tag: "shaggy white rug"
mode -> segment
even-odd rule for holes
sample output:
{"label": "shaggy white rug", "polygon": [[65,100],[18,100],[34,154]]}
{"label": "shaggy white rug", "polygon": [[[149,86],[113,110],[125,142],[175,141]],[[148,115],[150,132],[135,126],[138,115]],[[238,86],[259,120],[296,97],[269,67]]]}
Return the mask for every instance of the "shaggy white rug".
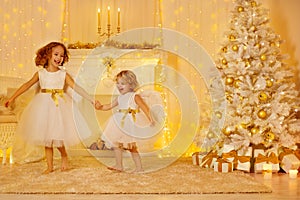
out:
{"label": "shaggy white rug", "polygon": [[[5,165],[0,167],[0,193],[27,194],[203,194],[226,193],[267,193],[272,192],[270,188],[256,181],[248,174],[242,172],[236,171],[229,173],[221,173],[215,172],[211,169],[206,169],[192,165],[191,158],[181,158],[169,166],[159,170],[147,173],[139,174],[132,174],[124,172],[120,173],[110,171],[100,162],[93,157],[74,157],[69,159],[71,168],[70,170],[62,172],[57,168],[53,173],[45,175],[40,174],[46,169],[46,162],[44,161],[19,165]],[[60,166],[60,159],[55,159],[55,166]]]}

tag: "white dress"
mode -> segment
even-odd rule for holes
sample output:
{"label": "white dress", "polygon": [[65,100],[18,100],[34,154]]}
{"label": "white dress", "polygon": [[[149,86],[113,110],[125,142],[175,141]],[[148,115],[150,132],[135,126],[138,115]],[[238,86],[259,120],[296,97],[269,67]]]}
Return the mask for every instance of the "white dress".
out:
{"label": "white dress", "polygon": [[140,110],[134,100],[136,93],[132,92],[128,92],[128,93],[118,96],[118,107],[115,111],[113,115],[110,119],[102,134],[102,140],[104,140],[106,144],[109,148],[114,147],[118,147],[120,142],[126,148],[132,143],[144,143],[153,139],[153,137],[157,136],[161,130],[164,122],[164,116],[160,116],[160,120],[158,120],[158,114],[162,114],[163,107],[159,105],[159,112],[157,112],[157,109],[152,109],[157,107],[149,105],[150,111],[155,121],[156,122],[154,126],[150,126],[150,122],[147,118],[145,114]]}
{"label": "white dress", "polygon": [[[51,89],[64,90],[66,73],[63,69],[55,72],[48,72],[45,68],[38,71],[39,77],[39,81],[41,92],[36,94],[24,110],[21,117],[16,131],[17,141],[24,140],[28,145],[39,146],[58,147],[65,146],[67,147],[78,144],[84,139],[90,136],[91,132],[85,120],[80,112],[69,96],[65,94],[60,95],[60,94],[53,95],[50,91]],[[15,150],[17,151],[19,147],[17,143]]]}

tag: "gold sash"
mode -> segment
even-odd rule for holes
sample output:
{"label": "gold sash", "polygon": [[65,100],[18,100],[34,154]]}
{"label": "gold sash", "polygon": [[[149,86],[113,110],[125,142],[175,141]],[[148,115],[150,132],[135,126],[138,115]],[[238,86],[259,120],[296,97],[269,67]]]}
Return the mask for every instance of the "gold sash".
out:
{"label": "gold sash", "polygon": [[58,106],[58,96],[62,97],[63,99],[64,90],[62,89],[41,89],[41,92],[44,93],[51,93],[51,97],[55,103],[56,106]]}

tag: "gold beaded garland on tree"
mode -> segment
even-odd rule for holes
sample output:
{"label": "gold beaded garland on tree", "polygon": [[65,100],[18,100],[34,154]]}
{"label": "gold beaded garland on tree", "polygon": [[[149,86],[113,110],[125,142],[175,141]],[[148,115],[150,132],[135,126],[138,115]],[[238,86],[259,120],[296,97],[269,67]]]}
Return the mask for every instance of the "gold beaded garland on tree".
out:
{"label": "gold beaded garland on tree", "polygon": [[265,112],[262,108],[261,110],[258,111],[257,116],[262,119],[265,119],[267,116],[266,110]]}

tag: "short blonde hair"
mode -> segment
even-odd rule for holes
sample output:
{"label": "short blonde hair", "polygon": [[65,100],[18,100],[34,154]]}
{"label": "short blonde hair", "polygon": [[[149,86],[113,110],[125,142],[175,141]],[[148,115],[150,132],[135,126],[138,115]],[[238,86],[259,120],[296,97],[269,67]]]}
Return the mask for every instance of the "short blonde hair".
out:
{"label": "short blonde hair", "polygon": [[124,70],[120,72],[116,75],[114,80],[116,81],[121,78],[123,78],[131,87],[133,91],[137,91],[136,90],[139,86],[139,84],[137,80],[136,76],[133,71],[128,70]]}

